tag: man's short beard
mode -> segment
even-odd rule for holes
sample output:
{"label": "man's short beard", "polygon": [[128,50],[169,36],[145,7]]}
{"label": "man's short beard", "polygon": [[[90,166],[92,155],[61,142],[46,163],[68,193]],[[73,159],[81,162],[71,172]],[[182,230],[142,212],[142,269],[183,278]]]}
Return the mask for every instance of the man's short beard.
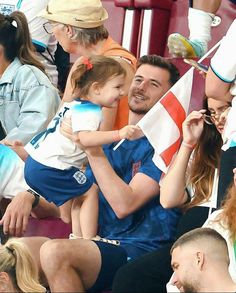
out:
{"label": "man's short beard", "polygon": [[140,115],[144,115],[149,111],[142,109],[134,109],[131,107],[129,107],[129,110],[134,113]]}
{"label": "man's short beard", "polygon": [[182,284],[182,286],[184,290],[184,292],[189,293],[195,293],[200,291],[194,286],[188,283],[184,283],[186,284]]}

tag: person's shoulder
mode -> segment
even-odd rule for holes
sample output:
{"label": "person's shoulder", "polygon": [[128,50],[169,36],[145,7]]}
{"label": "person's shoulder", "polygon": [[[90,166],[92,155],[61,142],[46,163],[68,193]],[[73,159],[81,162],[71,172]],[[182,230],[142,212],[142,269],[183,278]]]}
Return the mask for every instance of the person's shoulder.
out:
{"label": "person's shoulder", "polygon": [[115,41],[110,37],[109,37],[106,42],[104,46],[103,56],[118,58],[122,59],[120,60],[121,62],[124,61],[132,66],[136,66],[137,59],[136,58],[132,53],[123,47],[118,43]]}
{"label": "person's shoulder", "polygon": [[215,228],[222,225],[221,220],[220,222],[220,217],[222,213],[222,209],[218,209],[220,210],[216,210],[209,215],[203,226],[204,227],[209,227],[214,229]]}
{"label": "person's shoulder", "polygon": [[32,85],[30,86],[41,85],[46,86],[53,89],[54,87],[50,81],[47,75],[41,70],[37,67],[33,65],[25,64],[23,64],[19,69],[17,73],[16,79],[19,80],[23,80],[25,81],[25,85]]}
{"label": "person's shoulder", "polygon": [[99,105],[92,102],[88,100],[85,100],[81,99],[78,97],[79,98],[74,98],[74,100],[70,102],[64,102],[71,107],[81,107],[85,109],[85,108],[88,109],[97,109],[101,110],[102,107]]}

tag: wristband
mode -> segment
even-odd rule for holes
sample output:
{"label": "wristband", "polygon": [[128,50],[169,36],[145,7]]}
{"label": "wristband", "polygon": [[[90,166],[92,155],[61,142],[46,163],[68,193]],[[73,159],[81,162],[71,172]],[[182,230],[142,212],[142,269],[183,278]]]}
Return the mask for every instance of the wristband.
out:
{"label": "wristband", "polygon": [[119,134],[119,130],[115,130],[117,131],[114,131],[114,135],[113,136],[114,142],[122,140],[121,139],[121,138]]}
{"label": "wristband", "polygon": [[32,209],[36,207],[39,203],[40,197],[41,196],[37,194],[37,193],[30,189],[28,189],[27,192],[31,193],[34,197],[35,198],[32,204]]}
{"label": "wristband", "polygon": [[196,145],[192,145],[183,141],[182,140],[182,145],[192,150],[196,147]]}

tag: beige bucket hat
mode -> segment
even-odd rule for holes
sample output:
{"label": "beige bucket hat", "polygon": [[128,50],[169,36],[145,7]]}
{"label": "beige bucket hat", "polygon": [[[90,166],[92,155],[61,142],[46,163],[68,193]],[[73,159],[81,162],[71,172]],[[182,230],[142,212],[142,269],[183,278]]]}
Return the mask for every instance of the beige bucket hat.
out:
{"label": "beige bucket hat", "polygon": [[49,20],[61,23],[70,25],[81,28],[94,28],[99,26],[103,24],[106,19],[108,18],[108,14],[105,8],[104,9],[100,0],[50,0],[46,9],[42,11],[39,15],[40,16]]}

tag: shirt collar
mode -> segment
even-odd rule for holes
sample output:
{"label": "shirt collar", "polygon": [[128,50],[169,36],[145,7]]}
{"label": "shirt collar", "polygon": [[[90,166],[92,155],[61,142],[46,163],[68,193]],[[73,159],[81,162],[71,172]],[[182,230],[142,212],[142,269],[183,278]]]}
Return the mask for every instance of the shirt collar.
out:
{"label": "shirt collar", "polygon": [[2,76],[0,79],[0,85],[6,83],[12,83],[14,78],[15,78],[16,73],[18,70],[22,65],[19,59],[16,57],[13,62],[12,61],[8,67],[7,67]]}

